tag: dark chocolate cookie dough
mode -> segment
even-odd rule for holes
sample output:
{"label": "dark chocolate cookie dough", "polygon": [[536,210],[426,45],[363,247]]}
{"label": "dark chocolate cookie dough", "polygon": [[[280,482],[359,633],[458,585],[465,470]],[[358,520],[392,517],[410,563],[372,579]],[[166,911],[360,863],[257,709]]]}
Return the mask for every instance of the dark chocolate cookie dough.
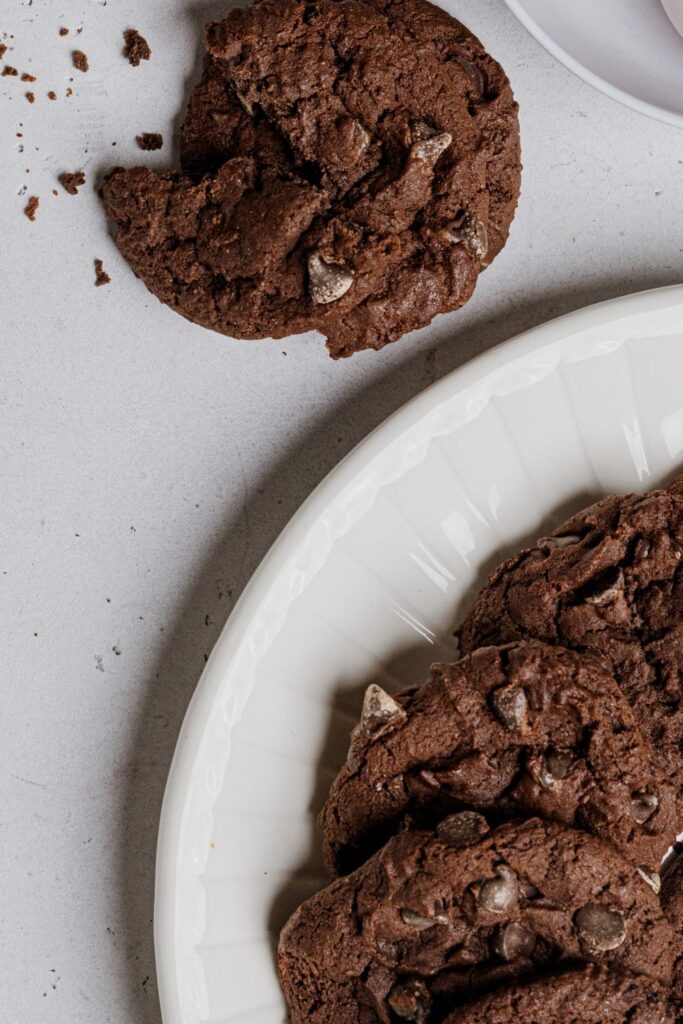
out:
{"label": "dark chocolate cookie dough", "polygon": [[575,515],[535,547],[513,556],[494,571],[458,633],[463,654],[480,646],[523,638],[535,638],[598,654],[610,665],[636,713],[637,721],[648,734],[661,757],[672,784],[680,789],[683,742],[683,477],[666,489],[642,494],[609,497]]}
{"label": "dark chocolate cookie dough", "polygon": [[[608,971],[593,966],[505,987],[466,1006],[447,1019],[446,1024],[560,1024],[676,1024],[678,1017],[667,997],[667,990],[652,979]],[[414,1024],[426,1024],[426,1020],[413,1017]]]}
{"label": "dark chocolate cookie dough", "polygon": [[658,889],[660,861],[676,836],[676,793],[664,778],[651,748],[638,727],[627,700],[610,673],[593,657],[536,642],[482,649],[454,664],[434,665],[431,679],[419,688],[391,697],[375,685],[367,691],[361,721],[353,735],[348,760],[334,783],[321,817],[327,867],[335,874],[352,870],[385,841],[406,814],[424,824],[462,807],[495,812],[504,817],[534,814],[587,830],[614,844]]}
{"label": "dark chocolate cookie dough", "polygon": [[182,139],[183,174],[158,174],[148,169],[114,170],[104,182],[104,206],[118,225],[117,243],[134,270],[160,299],[196,323],[235,337],[277,337],[315,329],[326,335],[332,356],[347,356],[362,348],[379,348],[467,301],[480,274],[504,245],[517,200],[520,174],[517,111],[507,78],[470,32],[442,10],[422,0],[265,0],[208,27],[205,76],[192,97]]}
{"label": "dark chocolate cookie dough", "polygon": [[418,1001],[423,1023],[437,1019],[458,1003],[494,985],[569,962],[591,961],[636,974],[644,974],[669,984],[680,941],[665,919],[656,896],[630,863],[594,836],[540,820],[504,825],[466,846],[456,820],[448,818],[437,833],[403,831],[354,873],[339,880],[300,906],[283,930],[279,950],[279,969],[293,1024],[365,1024],[407,1019]]}

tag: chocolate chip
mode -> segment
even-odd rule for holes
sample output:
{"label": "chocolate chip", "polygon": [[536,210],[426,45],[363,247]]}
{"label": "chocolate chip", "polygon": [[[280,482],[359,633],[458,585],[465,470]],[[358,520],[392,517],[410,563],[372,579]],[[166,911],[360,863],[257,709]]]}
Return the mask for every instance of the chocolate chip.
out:
{"label": "chocolate chip", "polygon": [[536,901],[542,897],[541,891],[531,883],[521,878],[518,883],[520,894],[525,901]]}
{"label": "chocolate chip", "polygon": [[651,551],[651,544],[649,540],[645,538],[640,538],[635,545],[634,554],[634,562],[639,562],[648,558]]}
{"label": "chocolate chip", "polygon": [[345,123],[344,128],[344,138],[347,144],[348,151],[352,162],[356,162],[368,148],[371,138],[369,133],[358,120],[348,119],[349,123]]}
{"label": "chocolate chip", "polygon": [[483,263],[486,259],[489,247],[488,232],[486,224],[467,215],[461,216],[449,223],[446,229],[446,237],[455,244],[462,243],[474,257]]}
{"label": "chocolate chip", "polygon": [[590,952],[605,952],[616,949],[624,943],[626,936],[626,931],[624,921],[620,913],[595,904],[588,904],[575,914],[575,921],[581,940]]}
{"label": "chocolate chip", "polygon": [[418,778],[429,788],[433,790],[440,789],[440,783],[434,774],[427,770],[420,770],[418,773]]}
{"label": "chocolate chip", "polygon": [[389,993],[387,1001],[392,1011],[401,1019],[413,1022],[413,1024],[426,1024],[429,1019],[431,1007],[431,998],[429,990],[424,982],[418,978],[398,982]]}
{"label": "chocolate chip", "polygon": [[463,241],[465,246],[472,255],[481,262],[485,262],[488,254],[489,244],[487,225],[483,222],[469,218],[462,227]]}
{"label": "chocolate chip", "polygon": [[574,760],[570,753],[562,751],[551,751],[546,753],[544,760],[547,771],[553,782],[565,779]]}
{"label": "chocolate chip", "polygon": [[440,132],[423,122],[416,122],[412,131],[414,143],[411,149],[412,156],[416,159],[435,165],[441,155],[452,143],[452,135],[447,132]]}
{"label": "chocolate chip", "polygon": [[551,789],[554,785],[556,781],[552,774],[549,770],[545,760],[542,756],[532,755],[527,758],[526,765],[526,770],[535,782],[544,789]]}
{"label": "chocolate chip", "polygon": [[587,604],[600,606],[609,603],[614,600],[622,590],[624,581],[621,571],[609,570],[586,587],[584,594],[584,598]]}
{"label": "chocolate chip", "polygon": [[632,793],[631,814],[634,820],[639,824],[643,824],[649,820],[656,811],[659,805],[659,800],[654,794],[644,793]]}
{"label": "chocolate chip", "polygon": [[406,711],[389,694],[376,684],[370,684],[365,693],[360,723],[361,731],[367,736],[374,738],[390,726],[406,720]]}
{"label": "chocolate chip", "polygon": [[351,288],[354,278],[353,272],[346,266],[325,259],[317,254],[313,253],[308,256],[309,290],[313,301],[317,304],[327,304],[338,300]]}
{"label": "chocolate chip", "polygon": [[515,960],[521,957],[527,957],[531,956],[536,945],[536,937],[517,922],[510,922],[499,926],[494,934],[493,945],[494,952],[504,960],[508,962]]}
{"label": "chocolate chip", "polygon": [[407,908],[400,909],[400,915],[403,922],[410,927],[414,928],[419,931],[427,930],[438,924],[445,923],[445,920],[441,917],[427,917],[411,910]]}
{"label": "chocolate chip", "polygon": [[492,708],[499,719],[510,731],[522,731],[526,723],[528,705],[524,690],[514,685],[506,685],[494,691],[491,698]]}
{"label": "chocolate chip", "polygon": [[661,891],[661,878],[659,874],[651,870],[645,866],[641,866],[636,869],[638,873],[655,894],[659,895]]}
{"label": "chocolate chip", "polygon": [[572,534],[565,534],[567,535],[551,536],[539,539],[537,546],[542,549],[554,550],[559,549],[563,549],[579,543],[582,539],[580,535]]}
{"label": "chocolate chip", "polygon": [[454,54],[455,59],[466,74],[474,86],[477,94],[477,99],[484,96],[486,91],[486,80],[482,70],[475,64],[458,54]]}
{"label": "chocolate chip", "polygon": [[478,906],[487,913],[498,914],[507,913],[517,905],[519,896],[519,890],[516,876],[508,867],[503,865],[497,869],[497,877],[483,881],[480,885],[477,897]]}
{"label": "chocolate chip", "polygon": [[437,837],[447,845],[459,849],[471,846],[478,842],[489,830],[488,823],[482,815],[472,811],[465,811],[448,816],[439,823],[436,829]]}
{"label": "chocolate chip", "polygon": [[424,121],[417,121],[413,123],[411,131],[411,136],[413,143],[423,141],[431,138],[438,134],[438,130]]}

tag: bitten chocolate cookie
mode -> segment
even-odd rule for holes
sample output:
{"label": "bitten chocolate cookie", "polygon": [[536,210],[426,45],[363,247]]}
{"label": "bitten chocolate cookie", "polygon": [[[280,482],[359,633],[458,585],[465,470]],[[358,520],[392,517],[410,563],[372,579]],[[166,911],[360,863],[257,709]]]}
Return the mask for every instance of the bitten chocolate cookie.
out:
{"label": "bitten chocolate cookie", "polygon": [[[447,1019],[446,1024],[540,1024],[569,1024],[675,1024],[678,1018],[664,988],[651,979],[590,967],[502,988],[463,1008]],[[418,1024],[427,1024],[427,1019],[418,1012],[404,1018]],[[418,989],[413,1002],[418,1005]]]}
{"label": "bitten chocolate cookie", "polygon": [[609,664],[663,762],[672,785],[680,787],[683,746],[683,572],[683,477],[667,489],[623,496],[611,496],[577,514],[534,547],[516,554],[494,571],[458,633],[463,654],[486,644],[533,638],[597,654]]}
{"label": "bitten chocolate cookie", "polygon": [[437,1020],[462,1000],[500,983],[568,962],[592,961],[669,983],[680,941],[662,914],[658,899],[630,864],[616,850],[590,835],[538,819],[502,826],[465,847],[457,820],[447,818],[436,834],[406,831],[399,834],[360,868],[309,899],[294,914],[280,935],[279,968],[292,1024],[368,1024],[409,1018],[405,1008],[419,1002],[423,1021]]}
{"label": "bitten chocolate cookie", "polygon": [[641,870],[657,890],[659,863],[676,836],[676,791],[665,779],[621,689],[597,659],[535,642],[482,649],[454,664],[434,665],[430,681],[393,698],[374,685],[366,693],[361,721],[353,734],[348,760],[336,780],[321,816],[326,864],[333,874],[351,871],[386,840],[406,814],[421,824],[432,823],[451,811],[465,807],[495,812],[504,817],[534,814],[589,831],[612,843]]}
{"label": "bitten chocolate cookie", "polygon": [[315,329],[326,335],[332,356],[347,356],[364,347],[377,349],[468,301],[480,273],[504,246],[518,197],[520,174],[517,110],[506,75],[470,32],[441,9],[419,0],[265,0],[208,27],[205,76],[193,95],[181,139],[185,174],[161,174],[143,168],[113,171],[105,181],[102,199],[119,228],[116,244],[153,293],[192,321],[234,337],[278,337]]}

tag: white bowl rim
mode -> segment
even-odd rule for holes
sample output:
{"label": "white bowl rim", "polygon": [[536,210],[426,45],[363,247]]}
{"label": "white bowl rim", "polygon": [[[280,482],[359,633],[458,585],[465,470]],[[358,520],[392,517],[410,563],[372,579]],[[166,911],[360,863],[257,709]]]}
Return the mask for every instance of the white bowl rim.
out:
{"label": "white bowl rim", "polygon": [[443,400],[474,385],[488,375],[555,342],[566,340],[585,329],[607,325],[619,319],[683,305],[683,283],[617,297],[570,313],[533,328],[482,353],[416,395],[371,432],[326,475],[289,521],[253,574],[225,624],[199,680],[182,723],[166,785],[160,818],[157,848],[155,884],[154,935],[158,990],[164,1024],[184,1024],[176,956],[177,866],[182,825],[194,763],[214,704],[233,655],[234,638],[239,638],[260,605],[271,582],[324,509],[371,459]]}
{"label": "white bowl rim", "polygon": [[649,117],[683,129],[683,115],[674,111],[640,99],[602,78],[573,57],[551,38],[528,12],[523,5],[522,0],[505,0],[506,4],[531,35],[553,56],[570,71],[596,89],[625,106]]}

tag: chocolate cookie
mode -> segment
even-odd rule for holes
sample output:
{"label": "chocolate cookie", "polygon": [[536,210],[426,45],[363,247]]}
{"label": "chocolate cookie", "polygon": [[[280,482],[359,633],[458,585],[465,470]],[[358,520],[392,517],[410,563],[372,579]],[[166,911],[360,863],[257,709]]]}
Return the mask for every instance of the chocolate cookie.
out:
{"label": "chocolate cookie", "polygon": [[683,935],[683,855],[679,850],[662,874],[662,905],[667,916],[676,929]]}
{"label": "chocolate cookie", "polygon": [[108,212],[118,225],[117,244],[135,271],[160,299],[196,323],[235,337],[277,337],[315,329],[326,335],[332,356],[347,356],[364,347],[377,349],[468,301],[480,272],[504,246],[518,197],[520,173],[517,109],[505,74],[469,31],[442,10],[420,0],[265,0],[208,27],[205,75],[193,96],[181,139],[185,175],[116,169],[104,182],[103,197]]}
{"label": "chocolate cookie", "polygon": [[520,638],[534,638],[597,654],[609,664],[663,762],[672,784],[680,790],[683,744],[682,678],[683,674],[683,478],[668,488],[644,494],[608,497],[574,516],[535,547],[516,554],[494,571],[458,633],[463,654],[490,643],[501,643]]}
{"label": "chocolate cookie", "polygon": [[327,866],[333,874],[352,870],[385,841],[406,813],[424,824],[462,807],[493,811],[504,817],[534,814],[587,830],[614,844],[657,887],[660,861],[676,836],[676,791],[666,782],[621,690],[606,669],[593,657],[537,643],[484,648],[456,663],[433,666],[431,679],[420,688],[391,697],[374,685],[367,692],[360,725],[354,732],[347,762],[336,780],[321,816]]}
{"label": "chocolate cookie", "polygon": [[[683,855],[679,848],[675,857],[667,866],[662,873],[662,886],[661,901],[665,915],[679,937],[683,937]],[[675,966],[673,987],[677,1001],[683,1005],[683,956]]]}
{"label": "chocolate cookie", "polygon": [[[583,1024],[675,1024],[678,1018],[664,988],[652,979],[608,971],[594,966],[505,987],[466,1006],[447,1019],[446,1024],[536,1024],[567,1024],[574,1021]],[[403,1020],[411,1020],[416,1024],[426,1024],[427,1019],[418,1012]]]}
{"label": "chocolate cookie", "polygon": [[408,1019],[414,1004],[419,1003],[422,1022],[436,1020],[459,1003],[496,984],[568,962],[592,961],[669,983],[680,941],[662,914],[658,899],[629,862],[614,849],[591,835],[537,819],[501,826],[468,846],[456,818],[450,818],[434,833],[404,831],[393,838],[356,872],[338,880],[300,906],[283,930],[279,950],[279,969],[292,1024],[362,1024]]}

